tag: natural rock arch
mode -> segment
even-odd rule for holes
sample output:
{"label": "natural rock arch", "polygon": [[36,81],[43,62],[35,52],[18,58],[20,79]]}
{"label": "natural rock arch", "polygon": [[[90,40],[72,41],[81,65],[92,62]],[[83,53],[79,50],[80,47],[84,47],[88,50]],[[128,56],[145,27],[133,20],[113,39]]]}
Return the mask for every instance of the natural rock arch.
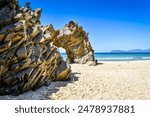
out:
{"label": "natural rock arch", "polygon": [[88,38],[88,33],[86,33],[83,29],[83,27],[79,26],[75,21],[71,21],[67,24],[66,24],[64,28],[59,30],[60,31],[54,31],[54,30],[51,26],[51,31],[55,33],[52,39],[53,42],[55,46],[63,48],[66,50],[67,57],[67,61],[70,63],[77,63],[82,64],[89,63],[89,65],[96,65],[97,63],[97,62],[94,57],[94,50],[93,50]]}
{"label": "natural rock arch", "polygon": [[52,25],[44,26],[40,24],[41,9],[32,10],[28,3],[26,7],[20,7],[18,4],[18,0],[0,0],[0,95],[10,94],[17,95],[26,91],[30,90],[34,90],[44,85],[49,85],[52,81],[57,80],[66,80],[70,79],[71,72],[71,68],[69,64],[63,60],[59,52],[57,47],[61,47],[65,49],[68,56],[67,60],[71,63],[79,63],[83,64],[90,61],[89,65],[96,65],[96,61],[94,57],[94,52],[88,39],[88,35],[83,29],[83,28],[76,23],[72,21],[59,31],[54,29]]}

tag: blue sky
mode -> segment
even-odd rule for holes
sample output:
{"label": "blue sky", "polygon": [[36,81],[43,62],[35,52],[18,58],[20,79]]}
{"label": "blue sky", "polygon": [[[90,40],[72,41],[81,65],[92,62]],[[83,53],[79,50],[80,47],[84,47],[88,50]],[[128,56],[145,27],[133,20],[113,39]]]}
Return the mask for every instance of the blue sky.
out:
{"label": "blue sky", "polygon": [[79,25],[83,26],[86,31],[89,32],[89,38],[92,45],[96,53],[97,52],[107,52],[111,50],[118,49],[126,50],[133,49],[146,49],[150,48],[150,1],[148,0],[19,0],[20,5],[24,6],[23,5],[28,1],[30,2],[33,9],[37,8],[41,8],[43,9],[41,18],[41,22],[43,25],[52,24],[57,29],[61,28],[67,23],[71,20],[73,20],[77,21]]}

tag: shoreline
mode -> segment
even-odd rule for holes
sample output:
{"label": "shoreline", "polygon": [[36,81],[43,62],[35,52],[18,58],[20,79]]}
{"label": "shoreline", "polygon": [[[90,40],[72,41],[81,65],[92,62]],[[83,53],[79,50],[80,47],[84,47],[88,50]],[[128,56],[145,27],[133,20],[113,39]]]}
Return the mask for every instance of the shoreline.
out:
{"label": "shoreline", "polygon": [[118,63],[131,62],[142,62],[149,61],[150,63],[150,60],[132,60],[120,61],[99,61],[98,59],[98,63]]}

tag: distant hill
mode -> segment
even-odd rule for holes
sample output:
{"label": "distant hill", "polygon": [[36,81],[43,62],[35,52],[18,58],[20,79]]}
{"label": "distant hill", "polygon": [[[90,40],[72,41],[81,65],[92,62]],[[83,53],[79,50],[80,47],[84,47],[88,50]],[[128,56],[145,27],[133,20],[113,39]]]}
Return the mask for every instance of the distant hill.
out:
{"label": "distant hill", "polygon": [[122,50],[111,50],[111,53],[120,53],[133,52],[150,52],[150,49],[144,49],[146,50],[138,49],[135,49],[126,51]]}
{"label": "distant hill", "polygon": [[120,53],[125,52],[127,51],[119,50],[111,50],[112,53]]}

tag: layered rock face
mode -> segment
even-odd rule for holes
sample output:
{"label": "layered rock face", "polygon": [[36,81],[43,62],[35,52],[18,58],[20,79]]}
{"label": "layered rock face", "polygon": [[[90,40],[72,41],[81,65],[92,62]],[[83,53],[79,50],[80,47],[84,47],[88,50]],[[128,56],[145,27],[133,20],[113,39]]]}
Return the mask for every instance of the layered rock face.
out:
{"label": "layered rock face", "polygon": [[57,32],[57,35],[53,39],[54,45],[58,46],[56,47],[61,47],[65,49],[66,51],[67,57],[67,61],[69,61],[69,63],[76,63],[83,64],[88,63],[90,65],[96,65],[97,63],[94,57],[94,50],[93,50],[88,38],[88,34],[84,31],[82,27],[77,24],[76,22],[72,21],[70,21],[68,25],[67,23],[64,28]]}
{"label": "layered rock face", "polygon": [[30,90],[34,90],[44,85],[48,85],[54,80],[66,80],[70,78],[71,70],[69,65],[65,62],[63,60],[60,54],[57,50],[57,46],[56,48],[51,41],[56,36],[51,33],[51,26],[45,26],[45,27],[40,25],[40,20],[39,20],[41,13],[41,9],[31,10],[30,7],[19,7],[17,0],[0,0],[0,95],[10,94],[17,95],[26,91]]}

